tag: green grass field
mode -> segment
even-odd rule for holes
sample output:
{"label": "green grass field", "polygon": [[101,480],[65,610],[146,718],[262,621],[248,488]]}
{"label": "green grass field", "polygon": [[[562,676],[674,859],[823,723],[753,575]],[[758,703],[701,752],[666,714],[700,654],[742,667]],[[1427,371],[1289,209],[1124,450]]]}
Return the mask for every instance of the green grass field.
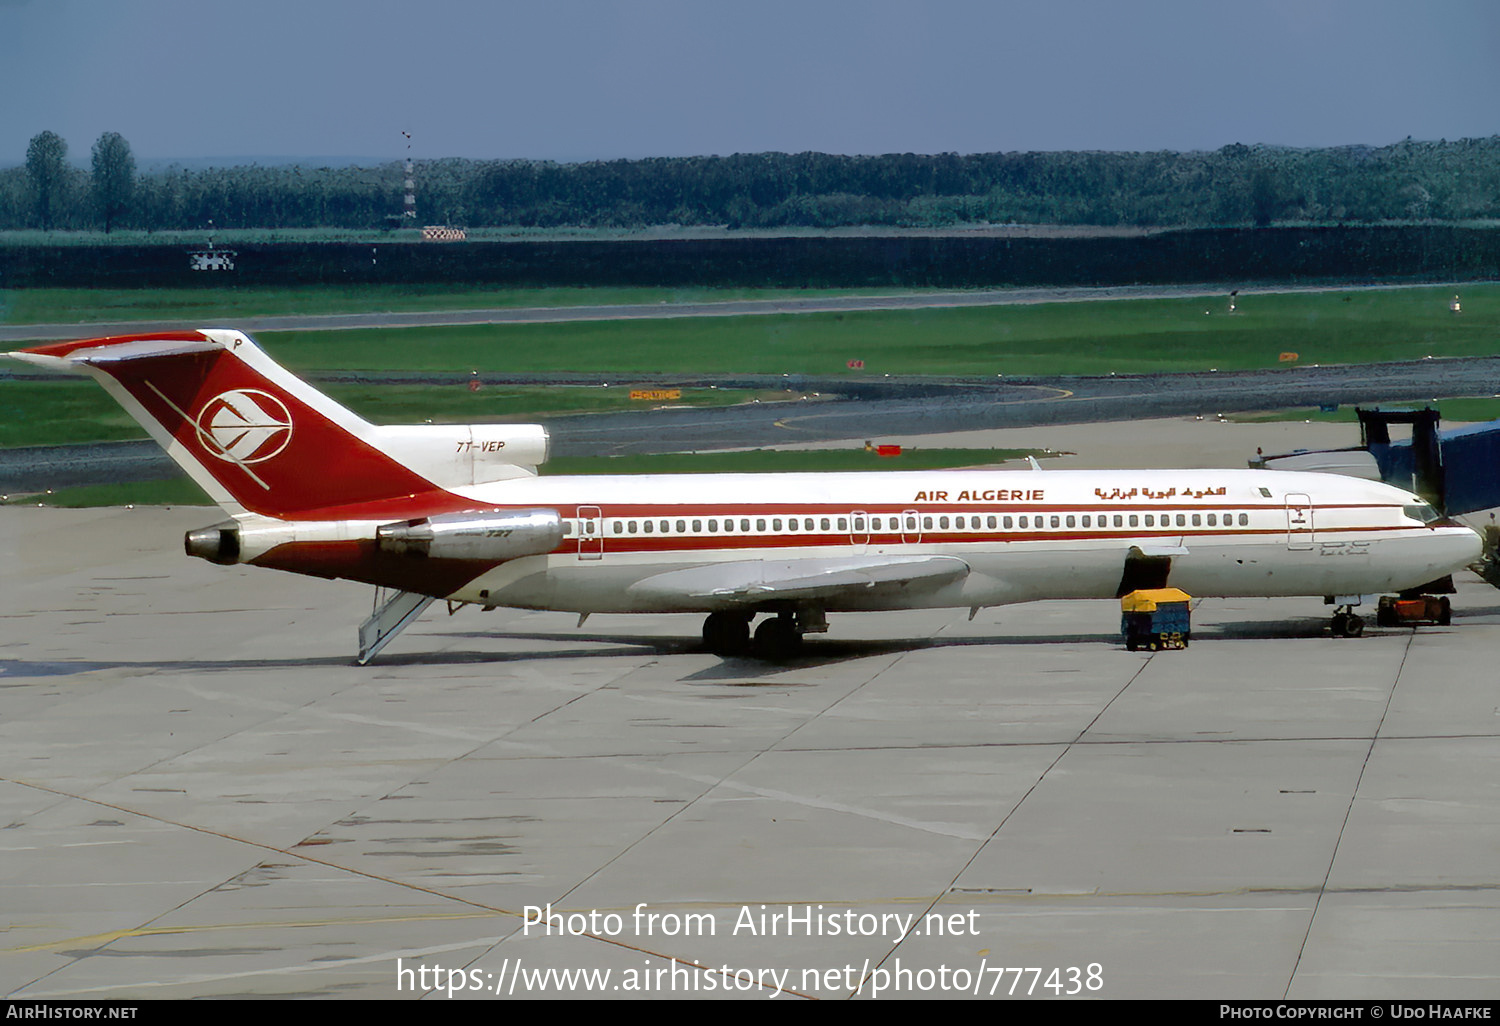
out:
{"label": "green grass field", "polygon": [[[439,328],[262,333],[260,339],[272,356],[299,373],[341,370],[601,371],[618,374],[747,372],[877,377],[888,374],[993,376],[1128,373],[1281,367],[1280,354],[1295,351],[1301,364],[1365,362],[1500,353],[1500,285],[1464,286],[1462,314],[1449,311],[1449,287],[1242,296],[1232,316],[1223,298],[1100,301],[968,308]],[[523,420],[541,415],[617,409],[634,405],[621,389],[499,388],[472,395],[457,386],[333,386],[332,395],[376,422]],[[0,445],[47,444],[144,437],[143,433],[93,383],[0,381]],[[311,289],[222,291],[251,303],[276,304],[266,312],[343,309],[342,304],[448,303],[462,297],[479,303],[480,292]],[[206,296],[201,291],[68,293],[4,292],[46,310],[48,304],[137,303],[140,316],[172,316]],[[588,302],[627,300],[611,290],[539,290],[510,297],[526,304],[563,294]],[[698,390],[683,397],[689,404],[718,404],[757,397],[718,390]],[[865,360],[864,371],[849,371],[849,359]]]}
{"label": "green grass field", "polygon": [[195,320],[212,325],[232,324],[235,317],[445,311],[628,304],[661,305],[844,295],[898,295],[920,291],[905,289],[830,290],[802,289],[622,288],[501,288],[418,285],[389,285],[276,287],[211,287],[176,289],[0,289],[0,324],[89,323],[123,321]]}
{"label": "green grass field", "polygon": [[[544,476],[622,474],[761,473],[924,470],[991,465],[1032,455],[1040,459],[1053,454],[1023,449],[912,449],[895,458],[882,458],[861,449],[790,451],[753,450],[737,452],[562,458],[551,461],[540,470]],[[69,508],[126,505],[214,505],[204,492],[185,475],[170,480],[70,488],[38,495],[12,496],[0,503],[14,505],[42,505]]]}
{"label": "green grass field", "polygon": [[[631,400],[629,384],[606,387],[526,386],[489,386],[471,393],[465,385],[335,384],[323,386],[327,394],[371,422],[379,424],[525,422],[544,416],[651,408],[665,405],[722,406],[745,402],[796,402],[801,393],[700,388],[683,390],[681,399],[666,402]],[[143,439],[146,432],[92,380],[0,380],[0,447]]]}
{"label": "green grass field", "polygon": [[[1475,285],[1463,289],[1463,314],[1449,312],[1452,289],[1435,288],[1247,296],[1232,315],[1224,299],[1151,299],[839,313],[400,329],[264,333],[258,337],[279,360],[298,371],[337,369],[561,371],[806,374],[877,377],[883,374],[988,376],[1135,373],[1279,367],[1281,353],[1296,352],[1301,363],[1355,363],[1500,353],[1500,285]],[[862,372],[846,368],[851,358],[865,361]]]}
{"label": "green grass field", "polygon": [[[258,338],[277,359],[297,371],[364,369],[648,372],[983,375],[1097,374],[1278,367],[1283,352],[1296,352],[1301,363],[1345,363],[1488,354],[1500,351],[1500,285],[1463,286],[1463,314],[1449,312],[1452,290],[1445,287],[1242,296],[1233,315],[1224,298],[1151,299],[840,313],[418,328],[259,333]],[[541,289],[537,290],[309,289],[124,290],[12,290],[0,293],[5,318],[15,321],[201,317],[223,325],[237,316],[605,303],[666,303],[815,295],[813,291]],[[850,358],[866,361],[861,373],[846,368]]]}

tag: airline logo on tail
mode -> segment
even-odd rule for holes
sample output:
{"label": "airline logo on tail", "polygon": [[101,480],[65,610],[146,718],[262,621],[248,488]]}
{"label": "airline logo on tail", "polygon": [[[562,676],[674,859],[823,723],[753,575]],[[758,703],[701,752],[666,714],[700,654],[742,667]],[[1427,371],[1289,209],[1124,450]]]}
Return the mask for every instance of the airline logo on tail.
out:
{"label": "airline logo on tail", "polygon": [[[533,475],[530,465],[546,459],[545,432],[539,427],[506,428],[463,425],[373,426],[280,368],[245,335],[230,330],[209,330],[109,337],[45,345],[9,354],[49,369],[89,373],[105,384],[207,493],[232,513],[311,521],[359,516],[388,520],[406,517],[415,504],[428,515],[471,508],[476,502],[447,488]],[[514,463],[506,457],[518,448],[523,455]]]}
{"label": "airline logo on tail", "polygon": [[265,462],[281,453],[289,444],[293,431],[292,418],[285,404],[268,392],[255,389],[237,389],[219,394],[204,404],[195,422],[198,438],[211,454],[223,460],[241,465]]}

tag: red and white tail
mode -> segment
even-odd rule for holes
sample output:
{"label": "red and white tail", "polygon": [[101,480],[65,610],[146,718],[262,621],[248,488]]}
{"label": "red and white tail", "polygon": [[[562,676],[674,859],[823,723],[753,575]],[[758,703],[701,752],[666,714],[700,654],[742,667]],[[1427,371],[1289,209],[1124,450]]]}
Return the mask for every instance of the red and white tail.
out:
{"label": "red and white tail", "polygon": [[95,377],[209,495],[232,514],[253,513],[285,519],[324,519],[335,512],[411,498],[474,479],[455,475],[445,461],[424,460],[413,445],[424,437],[436,456],[436,436],[423,436],[421,428],[396,429],[373,426],[274,363],[248,336],[233,330],[206,329],[93,339],[47,345],[14,352],[10,355],[47,368],[87,373]]}

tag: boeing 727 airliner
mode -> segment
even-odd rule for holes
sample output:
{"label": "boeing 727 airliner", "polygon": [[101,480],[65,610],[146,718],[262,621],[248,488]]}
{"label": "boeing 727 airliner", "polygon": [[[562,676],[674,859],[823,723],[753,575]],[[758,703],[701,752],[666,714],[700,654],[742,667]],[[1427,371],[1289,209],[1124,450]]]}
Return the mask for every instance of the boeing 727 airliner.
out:
{"label": "boeing 727 airliner", "polygon": [[1044,599],[1116,597],[1136,588],[1172,585],[1198,596],[1323,596],[1336,603],[1335,634],[1359,633],[1359,596],[1416,589],[1474,561],[1481,551],[1476,532],[1442,518],[1416,495],[1384,484],[1332,475],[1254,470],[954,471],[733,475],[537,476],[547,452],[547,433],[538,425],[373,426],[286,371],[240,331],[205,329],[54,343],[10,354],[31,364],[92,375],[230,516],[228,520],[187,534],[186,552],[222,565],[241,563],[370,584],[396,592],[361,628],[359,659],[365,663],[432,601],[590,613],[703,612],[705,644],[717,654],[786,658],[807,633],[826,631],[828,612],[988,606]]}

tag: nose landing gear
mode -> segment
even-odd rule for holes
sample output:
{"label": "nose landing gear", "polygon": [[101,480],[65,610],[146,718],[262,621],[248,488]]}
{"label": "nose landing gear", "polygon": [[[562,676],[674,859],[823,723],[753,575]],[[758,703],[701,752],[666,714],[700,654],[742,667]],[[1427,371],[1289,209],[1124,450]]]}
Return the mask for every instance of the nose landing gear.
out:
{"label": "nose landing gear", "polygon": [[1365,622],[1363,618],[1352,611],[1352,606],[1341,606],[1333,615],[1330,625],[1333,636],[1338,637],[1359,637],[1363,632]]}

